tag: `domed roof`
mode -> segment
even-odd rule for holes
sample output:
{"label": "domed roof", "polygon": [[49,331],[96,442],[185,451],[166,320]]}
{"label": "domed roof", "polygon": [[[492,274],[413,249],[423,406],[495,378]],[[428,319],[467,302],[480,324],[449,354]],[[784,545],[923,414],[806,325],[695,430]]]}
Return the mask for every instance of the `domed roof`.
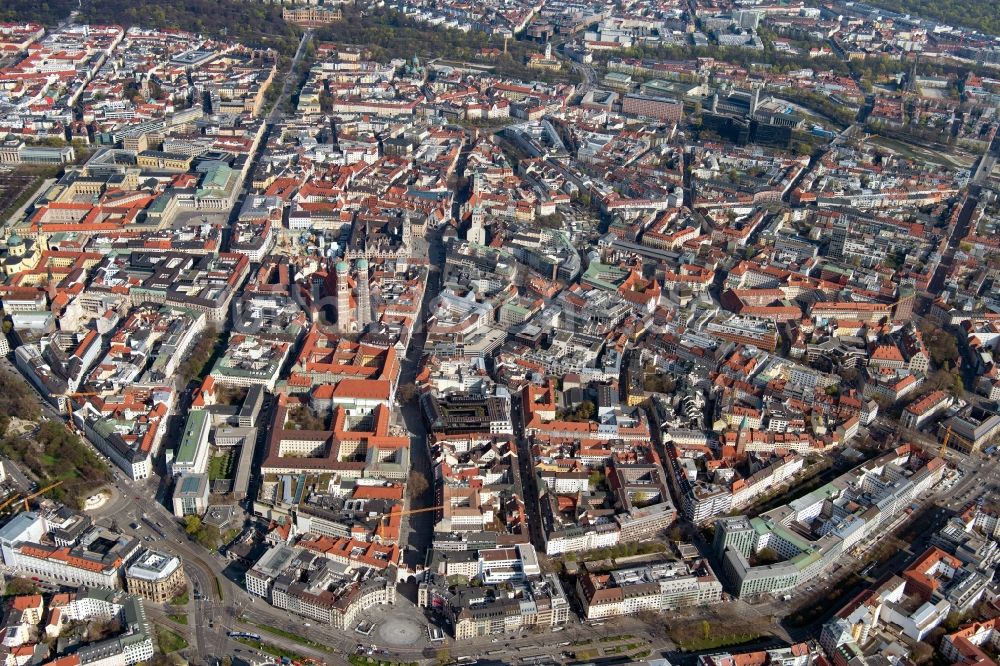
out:
{"label": "domed roof", "polygon": [[24,244],[24,239],[19,235],[15,232],[10,235],[7,240],[8,247],[11,247]]}
{"label": "domed roof", "polygon": [[348,264],[344,261],[340,261],[335,264],[335,269],[337,273],[347,273],[349,269]]}
{"label": "domed roof", "polygon": [[369,266],[368,260],[363,258],[356,261],[356,266],[358,270],[368,270]]}

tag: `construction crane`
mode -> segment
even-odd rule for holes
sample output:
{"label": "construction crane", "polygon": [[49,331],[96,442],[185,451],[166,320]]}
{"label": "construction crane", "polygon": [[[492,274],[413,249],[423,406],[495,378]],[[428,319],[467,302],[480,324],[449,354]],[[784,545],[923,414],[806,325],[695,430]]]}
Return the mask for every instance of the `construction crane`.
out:
{"label": "construction crane", "polygon": [[941,445],[938,452],[937,456],[943,458],[946,452],[948,444],[950,440],[952,433],[952,427],[953,426],[949,425],[942,440]]}
{"label": "construction crane", "polygon": [[13,495],[2,503],[0,503],[0,511],[1,511],[20,499],[20,493],[15,492]]}
{"label": "construction crane", "polygon": [[56,397],[66,398],[66,410],[67,422],[71,430],[76,430],[75,424],[73,422],[73,406],[72,399],[79,397],[100,396],[102,393],[90,392],[76,392],[74,393],[65,393]]}
{"label": "construction crane", "polygon": [[57,487],[62,485],[63,481],[60,480],[43,488],[39,490],[34,493],[23,498],[24,510],[27,511],[30,509],[29,500],[39,496]]}

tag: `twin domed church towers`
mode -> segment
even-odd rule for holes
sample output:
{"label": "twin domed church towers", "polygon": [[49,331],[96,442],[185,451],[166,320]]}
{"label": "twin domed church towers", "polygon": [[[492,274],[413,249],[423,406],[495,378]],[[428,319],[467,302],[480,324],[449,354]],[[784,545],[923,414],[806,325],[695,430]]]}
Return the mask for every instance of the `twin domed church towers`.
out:
{"label": "twin domed church towers", "polygon": [[338,261],[335,265],[336,313],[337,328],[342,332],[347,333],[358,332],[365,329],[372,320],[372,313],[369,276],[370,266],[367,259],[361,258],[354,261],[355,277],[351,277],[351,267],[347,260]]}

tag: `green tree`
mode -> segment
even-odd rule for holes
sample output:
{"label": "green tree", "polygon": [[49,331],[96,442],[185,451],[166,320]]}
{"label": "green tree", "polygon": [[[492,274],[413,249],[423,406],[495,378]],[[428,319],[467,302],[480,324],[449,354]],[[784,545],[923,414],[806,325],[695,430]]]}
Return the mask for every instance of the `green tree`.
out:
{"label": "green tree", "polygon": [[203,522],[201,518],[193,515],[189,515],[184,518],[184,528],[186,533],[199,544],[206,548],[211,550],[220,547],[222,536],[217,527]]}
{"label": "green tree", "polygon": [[201,545],[207,549],[212,550],[218,548],[221,543],[221,534],[216,526],[203,523],[195,535],[195,540]]}
{"label": "green tree", "polygon": [[942,623],[942,627],[948,632],[955,632],[963,623],[965,618],[963,614],[958,612],[952,611],[948,615],[944,622]]}
{"label": "green tree", "polygon": [[206,367],[217,345],[221,345],[224,341],[220,340],[218,332],[212,325],[202,331],[198,339],[183,361],[179,370],[181,377],[187,382],[202,375],[207,369]]}
{"label": "green tree", "polygon": [[198,533],[202,526],[201,518],[195,515],[187,515],[184,519],[185,532],[190,536],[194,536]]}
{"label": "green tree", "polygon": [[919,328],[929,355],[936,366],[948,368],[955,364],[960,356],[955,337],[947,331],[925,319]]}
{"label": "green tree", "polygon": [[[6,437],[0,440],[0,452],[30,470],[38,479],[40,484],[51,485],[58,482],[57,486],[46,491],[45,496],[77,508],[82,506],[83,500],[108,481],[110,476],[107,468],[87,446],[60,421],[42,420],[33,437]],[[7,411],[4,405],[18,404],[17,398],[12,402],[8,402],[7,385],[0,394],[0,413],[14,413],[24,418],[37,418],[36,412]],[[18,392],[18,380],[11,383],[9,393]]]}
{"label": "green tree", "polygon": [[70,12],[77,7],[77,0],[48,0],[41,2],[34,0],[5,0],[0,5],[0,21],[7,22],[24,22],[28,21],[39,22],[49,25],[55,24],[69,16]]}
{"label": "green tree", "polygon": [[18,577],[11,580],[6,587],[6,594],[10,596],[30,595],[37,594],[39,590],[30,579],[22,577]]}
{"label": "green tree", "polygon": [[595,489],[601,486],[605,481],[605,474],[600,469],[596,469],[591,471],[588,477],[589,488]]}
{"label": "green tree", "polygon": [[919,665],[931,663],[934,657],[935,651],[933,647],[925,642],[917,642],[914,646],[911,656],[914,662]]}
{"label": "green tree", "polygon": [[926,18],[935,19],[948,24],[973,28],[992,35],[1000,35],[1000,0],[981,0],[975,3],[956,2],[952,0],[873,0],[871,4],[902,13],[912,13]]}
{"label": "green tree", "polygon": [[596,407],[592,401],[585,400],[577,407],[573,415],[572,420],[583,421],[590,420],[596,412]]}
{"label": "green tree", "polygon": [[756,553],[756,559],[761,565],[772,564],[778,562],[780,558],[776,550],[772,548],[764,548]]}
{"label": "green tree", "polygon": [[[157,0],[88,0],[81,9],[80,20],[92,23],[107,23],[107,17],[113,16],[116,23],[126,26],[138,25],[153,28],[170,27],[234,41],[256,48],[271,48],[290,57],[297,48],[301,29],[282,19],[282,7],[278,4],[245,3],[238,0],[191,0],[181,3],[164,3]],[[76,8],[75,0],[70,5]]]}

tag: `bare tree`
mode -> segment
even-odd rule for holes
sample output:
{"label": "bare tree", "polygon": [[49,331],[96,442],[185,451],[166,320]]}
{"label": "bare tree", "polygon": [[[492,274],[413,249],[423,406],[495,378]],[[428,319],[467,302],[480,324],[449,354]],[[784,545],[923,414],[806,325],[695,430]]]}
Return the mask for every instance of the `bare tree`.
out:
{"label": "bare tree", "polygon": [[409,474],[408,481],[411,497],[421,495],[427,491],[429,487],[429,483],[426,477],[422,474],[415,470],[411,470]]}

